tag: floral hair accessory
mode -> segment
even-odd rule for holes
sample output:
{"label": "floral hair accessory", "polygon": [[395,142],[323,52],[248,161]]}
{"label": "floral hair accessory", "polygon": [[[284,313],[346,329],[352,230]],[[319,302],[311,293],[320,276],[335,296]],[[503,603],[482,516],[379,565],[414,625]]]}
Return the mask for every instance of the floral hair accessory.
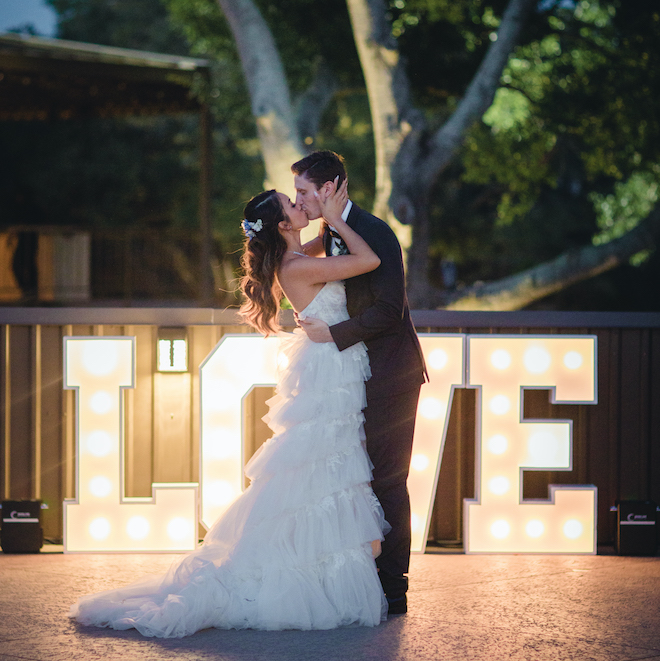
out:
{"label": "floral hair accessory", "polygon": [[244,232],[246,236],[250,239],[254,238],[256,235],[263,227],[262,219],[258,218],[255,222],[251,222],[246,219],[243,220],[241,224]]}

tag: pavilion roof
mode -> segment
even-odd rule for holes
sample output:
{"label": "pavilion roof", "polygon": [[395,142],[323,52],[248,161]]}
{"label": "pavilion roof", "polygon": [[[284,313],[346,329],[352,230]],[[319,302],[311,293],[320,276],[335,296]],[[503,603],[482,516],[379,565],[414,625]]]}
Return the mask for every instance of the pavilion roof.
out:
{"label": "pavilion roof", "polygon": [[198,111],[201,103],[191,92],[199,77],[208,77],[210,65],[207,60],[70,41],[4,33],[0,37],[0,121],[22,121],[68,119],[90,117],[112,117]]}

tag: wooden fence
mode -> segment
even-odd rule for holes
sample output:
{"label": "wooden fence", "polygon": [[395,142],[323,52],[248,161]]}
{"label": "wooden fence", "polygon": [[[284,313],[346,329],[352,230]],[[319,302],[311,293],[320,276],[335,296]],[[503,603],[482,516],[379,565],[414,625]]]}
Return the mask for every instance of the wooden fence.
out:
{"label": "wooden fence", "polygon": [[[0,493],[4,499],[41,498],[48,506],[43,517],[45,537],[56,541],[62,538],[62,500],[74,496],[74,392],[62,390],[62,337],[67,336],[136,336],[136,387],[125,394],[125,487],[127,496],[150,496],[152,482],[198,481],[199,395],[199,365],[224,334],[249,332],[239,323],[234,312],[197,308],[0,308],[0,461]],[[660,313],[576,313],[542,312],[495,313],[422,311],[412,313],[418,332],[518,334],[586,334],[598,336],[598,405],[551,405],[548,390],[527,390],[524,399],[525,418],[573,419],[573,469],[569,471],[526,471],[522,493],[525,498],[548,498],[548,484],[595,484],[598,488],[598,544],[611,544],[615,533],[615,519],[609,508],[618,500],[650,499],[660,503]],[[462,500],[474,496],[476,395],[473,389],[459,389],[454,397],[429,536],[434,542],[456,544],[462,542]],[[156,344],[159,327],[186,327],[189,346],[189,372],[179,374],[159,373],[156,369]],[[269,432],[260,421],[272,389],[256,388],[246,402],[248,447],[257,448]],[[284,313],[283,322],[289,329],[294,324],[290,313]]]}

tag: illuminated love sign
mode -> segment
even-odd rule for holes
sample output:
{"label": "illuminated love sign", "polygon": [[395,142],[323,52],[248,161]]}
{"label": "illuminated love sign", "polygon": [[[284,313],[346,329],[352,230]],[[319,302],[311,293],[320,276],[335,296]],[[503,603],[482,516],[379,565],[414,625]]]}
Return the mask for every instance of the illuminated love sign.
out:
{"label": "illuminated love sign", "polygon": [[523,421],[523,388],[552,389],[552,403],[596,403],[596,338],[564,336],[488,336],[468,337],[469,385],[480,389],[480,427],[477,439],[476,499],[464,501],[464,545],[467,553],[596,553],[596,486],[551,486],[549,501],[522,502],[522,470],[572,470],[572,430],[570,421]]}
{"label": "illuminated love sign", "polygon": [[[247,459],[244,454],[242,403],[253,387],[276,384],[279,339],[255,334],[244,335],[225,335],[200,366],[201,414],[200,472],[202,486],[201,520],[207,530],[243,490],[243,469]],[[282,353],[280,360],[286,359]]]}
{"label": "illuminated love sign", "polygon": [[152,484],[152,498],[124,498],[122,389],[134,387],[135,337],[65,337],[64,342],[64,388],[77,390],[76,420],[76,500],[64,500],[64,552],[163,551],[168,552],[193,550],[197,543],[197,484]]}
{"label": "illuminated love sign", "polygon": [[464,353],[465,339],[464,335],[420,334],[420,342],[425,358],[429,375],[429,382],[423,385],[420,395],[416,419],[410,470],[407,484],[410,498],[411,514],[411,549],[415,552],[421,552],[425,549],[446,437],[447,426],[454,389],[464,385]]}
{"label": "illuminated love sign", "polygon": [[[477,497],[464,503],[465,552],[471,553],[595,553],[596,488],[592,486],[552,487],[549,501],[522,501],[522,470],[570,470],[572,461],[571,423],[566,421],[522,421],[523,388],[541,388],[553,390],[553,402],[596,403],[595,337],[579,336],[467,336],[460,334],[419,334],[431,381],[421,388],[408,486],[411,500],[412,551],[424,550],[445,442],[448,417],[455,387],[471,387],[479,390],[476,481]],[[65,387],[77,390],[76,500],[64,502],[64,551],[185,551],[195,547],[197,524],[197,484],[152,484],[153,498],[127,498],[123,496],[122,389],[134,387],[134,338],[68,338],[64,341]],[[244,476],[243,402],[254,387],[275,385],[277,378],[279,340],[255,334],[225,335],[200,367],[201,413],[200,465],[202,523],[208,528],[242,491]]]}

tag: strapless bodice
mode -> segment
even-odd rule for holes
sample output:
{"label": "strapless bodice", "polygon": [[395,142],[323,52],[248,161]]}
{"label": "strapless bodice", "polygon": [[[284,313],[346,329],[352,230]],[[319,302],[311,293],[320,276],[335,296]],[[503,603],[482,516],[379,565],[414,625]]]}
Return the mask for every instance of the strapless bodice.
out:
{"label": "strapless bodice", "polygon": [[347,320],[349,317],[347,310],[345,289],[342,281],[327,282],[311,302],[297,315],[301,318],[312,317],[320,319],[331,325]]}

